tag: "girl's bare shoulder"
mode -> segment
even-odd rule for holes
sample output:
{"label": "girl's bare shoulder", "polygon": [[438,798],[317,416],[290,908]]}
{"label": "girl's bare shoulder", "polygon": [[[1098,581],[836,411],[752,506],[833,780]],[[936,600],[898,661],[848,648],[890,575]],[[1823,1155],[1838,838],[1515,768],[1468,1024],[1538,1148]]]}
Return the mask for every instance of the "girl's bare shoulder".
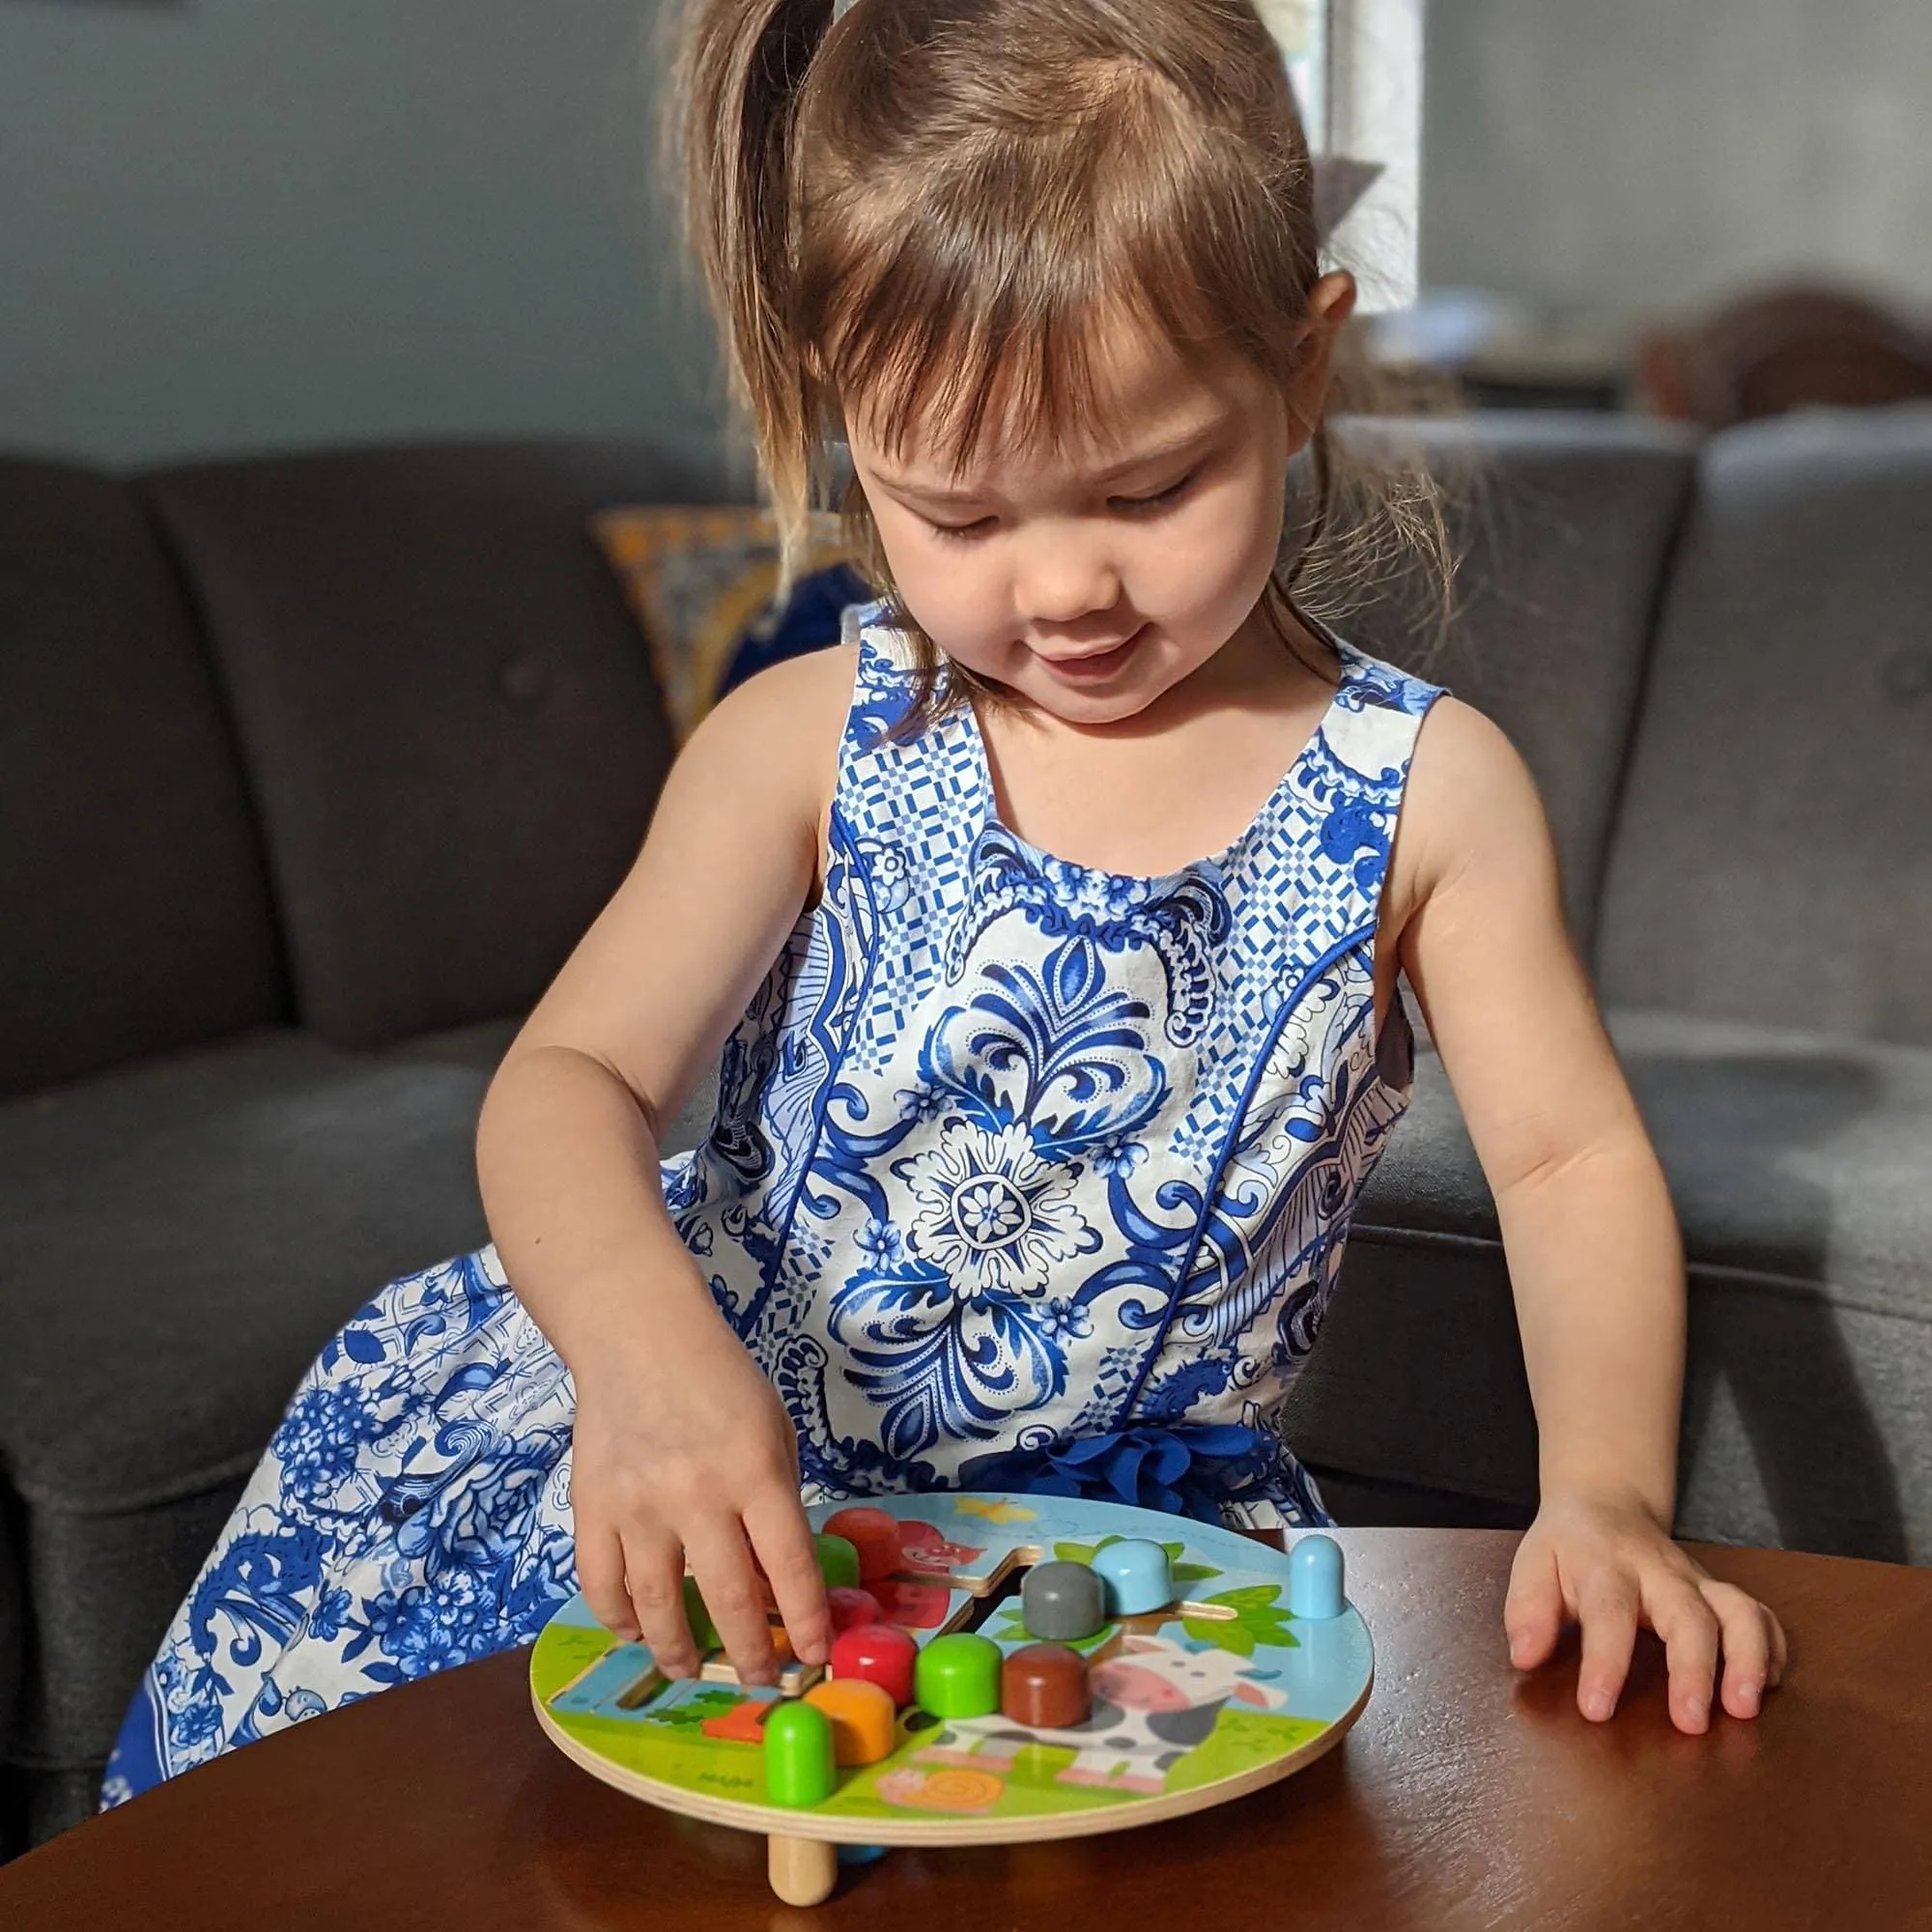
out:
{"label": "girl's bare shoulder", "polygon": [[763,783],[810,772],[822,775],[827,782],[852,703],[857,666],[857,647],[839,643],[767,667],[724,696],[693,733],[686,756],[761,773]]}
{"label": "girl's bare shoulder", "polygon": [[787,821],[807,831],[815,846],[823,842],[836,789],[838,750],[853,700],[858,647],[840,643],[773,665],[732,691],[699,723],[679,761],[685,785],[698,785],[713,799],[726,799],[763,818],[774,831]]}
{"label": "girl's bare shoulder", "polygon": [[1505,732],[1482,711],[1446,695],[1431,705],[1414,747],[1395,849],[1391,897],[1406,908],[1414,908],[1453,881],[1549,860],[1549,836],[1540,795],[1526,764]]}

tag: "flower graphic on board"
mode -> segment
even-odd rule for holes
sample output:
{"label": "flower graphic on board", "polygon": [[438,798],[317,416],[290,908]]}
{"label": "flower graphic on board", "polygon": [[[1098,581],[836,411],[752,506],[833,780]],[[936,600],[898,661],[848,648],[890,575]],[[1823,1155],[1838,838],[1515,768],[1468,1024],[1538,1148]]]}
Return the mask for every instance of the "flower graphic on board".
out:
{"label": "flower graphic on board", "polygon": [[1053,1265],[1098,1247],[1098,1236],[1070,1200],[1078,1168],[1050,1165],[1038,1156],[1024,1126],[1010,1123],[993,1130],[957,1121],[947,1127],[939,1143],[913,1157],[902,1171],[918,1207],[907,1238],[914,1253],[945,1271],[955,1291],[970,1301],[984,1295],[1027,1296],[1045,1289]]}

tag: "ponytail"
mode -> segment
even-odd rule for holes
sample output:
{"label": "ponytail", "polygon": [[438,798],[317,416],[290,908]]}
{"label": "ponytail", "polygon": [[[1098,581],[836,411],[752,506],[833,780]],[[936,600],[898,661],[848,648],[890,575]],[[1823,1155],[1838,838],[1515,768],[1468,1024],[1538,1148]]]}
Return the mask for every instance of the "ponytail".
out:
{"label": "ponytail", "polygon": [[781,597],[789,592],[796,560],[807,547],[817,407],[816,388],[800,363],[791,324],[796,175],[792,146],[799,90],[833,17],[833,0],[684,0],[684,18],[670,78],[667,147],[681,178],[684,243],[698,265],[713,310],[724,323],[730,395],[755,427],[760,469],[770,490],[781,546]]}

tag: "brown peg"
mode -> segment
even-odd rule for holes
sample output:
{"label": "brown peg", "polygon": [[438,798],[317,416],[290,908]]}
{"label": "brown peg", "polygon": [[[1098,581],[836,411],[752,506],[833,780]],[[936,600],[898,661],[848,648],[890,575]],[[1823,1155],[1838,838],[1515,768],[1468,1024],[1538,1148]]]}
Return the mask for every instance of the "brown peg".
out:
{"label": "brown peg", "polygon": [[1063,1644],[1044,1642],[1026,1646],[1006,1657],[1001,1673],[1001,1708],[1004,1716],[1031,1729],[1065,1729],[1084,1723],[1092,1710],[1087,1662],[1076,1651]]}

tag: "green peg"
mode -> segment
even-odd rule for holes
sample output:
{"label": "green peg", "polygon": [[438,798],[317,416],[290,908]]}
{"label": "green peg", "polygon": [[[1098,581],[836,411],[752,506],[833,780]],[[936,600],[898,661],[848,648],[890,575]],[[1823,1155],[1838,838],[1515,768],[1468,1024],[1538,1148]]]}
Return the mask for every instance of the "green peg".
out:
{"label": "green peg", "polygon": [[825,1712],[799,1699],[788,1699],[776,1704],[763,1725],[766,1794],[769,1803],[789,1806],[814,1805],[832,1795],[836,1785],[834,1731]]}
{"label": "green peg", "polygon": [[818,1533],[815,1538],[818,1566],[827,1588],[858,1588],[860,1584],[859,1553],[855,1545],[844,1537],[827,1533]]}
{"label": "green peg", "polygon": [[919,1653],[915,1679],[917,1702],[923,1710],[938,1718],[966,1719],[990,1715],[1000,1710],[1003,1653],[992,1640],[974,1633],[956,1633],[935,1638]]}
{"label": "green peg", "polygon": [[720,1646],[721,1639],[700,1594],[695,1577],[687,1575],[683,1579],[683,1605],[694,1642],[701,1655]]}

